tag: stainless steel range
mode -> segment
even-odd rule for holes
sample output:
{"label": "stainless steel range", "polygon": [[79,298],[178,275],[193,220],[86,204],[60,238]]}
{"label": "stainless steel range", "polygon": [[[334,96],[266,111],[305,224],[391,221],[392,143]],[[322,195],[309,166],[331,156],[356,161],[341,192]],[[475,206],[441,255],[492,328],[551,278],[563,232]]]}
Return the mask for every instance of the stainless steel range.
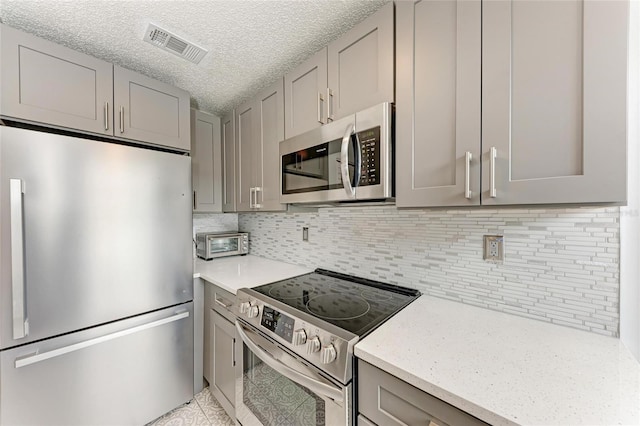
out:
{"label": "stainless steel range", "polygon": [[236,415],[241,425],[349,425],[354,423],[352,386],[354,374],[353,348],[358,341],[418,297],[420,293],[415,290],[319,269],[312,273],[250,289],[238,290],[236,310],[240,314],[235,326],[244,344],[237,346],[236,360],[240,363],[236,373]]}

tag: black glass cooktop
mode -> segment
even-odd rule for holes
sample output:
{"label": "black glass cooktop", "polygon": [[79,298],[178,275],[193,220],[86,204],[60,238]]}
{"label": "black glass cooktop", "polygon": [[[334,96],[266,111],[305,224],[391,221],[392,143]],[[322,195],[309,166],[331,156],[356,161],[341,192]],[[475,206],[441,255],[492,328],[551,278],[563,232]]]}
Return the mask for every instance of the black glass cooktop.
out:
{"label": "black glass cooktop", "polygon": [[416,290],[392,285],[320,269],[312,273],[256,287],[255,291],[277,300],[300,311],[305,312],[357,335],[363,337],[418,297],[420,293]]}

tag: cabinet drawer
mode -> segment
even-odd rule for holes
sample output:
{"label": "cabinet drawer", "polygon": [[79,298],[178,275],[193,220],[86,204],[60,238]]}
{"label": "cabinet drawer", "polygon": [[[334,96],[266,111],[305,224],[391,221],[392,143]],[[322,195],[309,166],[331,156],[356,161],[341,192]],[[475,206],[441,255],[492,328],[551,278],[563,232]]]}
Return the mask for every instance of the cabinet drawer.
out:
{"label": "cabinet drawer", "polygon": [[[368,419],[379,425],[422,425],[426,426],[487,425],[482,421],[431,395],[422,391],[390,374],[383,371],[363,361],[358,361],[358,411]],[[359,424],[367,425],[359,417]]]}
{"label": "cabinet drawer", "polygon": [[212,286],[210,294],[211,296],[210,304],[211,308],[223,316],[231,322],[235,322],[236,316],[233,310],[233,307],[236,301],[236,295],[233,294],[214,285],[208,284]]}

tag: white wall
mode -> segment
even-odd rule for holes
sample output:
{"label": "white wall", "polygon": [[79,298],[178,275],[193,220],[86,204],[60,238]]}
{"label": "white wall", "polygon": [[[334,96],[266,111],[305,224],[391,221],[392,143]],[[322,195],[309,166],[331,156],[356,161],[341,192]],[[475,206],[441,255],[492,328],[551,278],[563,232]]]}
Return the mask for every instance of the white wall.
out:
{"label": "white wall", "polygon": [[636,0],[630,2],[631,11],[629,57],[628,140],[628,193],[629,201],[627,206],[622,208],[620,221],[621,231],[621,245],[620,332],[620,338],[639,361],[640,358],[640,210],[640,132],[640,2]]}
{"label": "white wall", "polygon": [[[252,213],[239,215],[239,229],[250,232],[250,250],[252,254],[311,267],[320,267],[419,289],[424,293],[496,310],[616,337],[619,330],[619,207],[581,208],[426,209],[399,210],[392,206],[378,207],[357,207],[323,208],[316,213]],[[505,262],[501,264],[486,263],[482,258],[482,236],[486,234],[502,234],[505,238]],[[302,242],[302,229],[309,226],[309,242]]]}

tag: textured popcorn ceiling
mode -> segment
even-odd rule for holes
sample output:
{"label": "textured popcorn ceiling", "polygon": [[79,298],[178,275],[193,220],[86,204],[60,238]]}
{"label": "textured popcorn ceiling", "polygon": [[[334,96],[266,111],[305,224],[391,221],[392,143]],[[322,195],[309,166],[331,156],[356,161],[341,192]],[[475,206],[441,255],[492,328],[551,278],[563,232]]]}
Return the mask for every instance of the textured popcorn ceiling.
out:
{"label": "textured popcorn ceiling", "polygon": [[[278,78],[382,6],[387,0],[274,0],[268,1],[246,0],[186,0],[166,1],[142,0],[128,1],[98,0],[0,0],[0,18],[3,23],[180,87],[191,92],[193,106],[220,115],[226,112]],[[157,48],[141,40],[150,21],[210,51],[198,66]]]}

